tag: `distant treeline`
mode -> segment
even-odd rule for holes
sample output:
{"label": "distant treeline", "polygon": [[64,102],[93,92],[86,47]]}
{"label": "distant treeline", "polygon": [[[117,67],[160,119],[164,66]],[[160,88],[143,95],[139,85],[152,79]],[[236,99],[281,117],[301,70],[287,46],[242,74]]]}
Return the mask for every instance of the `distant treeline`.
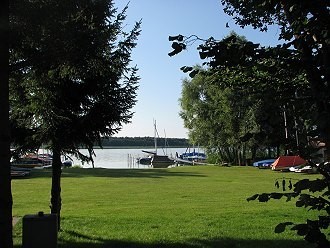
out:
{"label": "distant treeline", "polygon": [[[102,139],[102,146],[105,147],[116,147],[114,146],[123,147],[154,147],[154,138],[152,137],[112,137],[110,138],[106,138]],[[169,147],[189,147],[188,139],[182,138],[168,138],[165,140],[165,138],[158,138],[157,141],[157,146],[160,147],[165,147],[165,142],[166,140],[166,146]]]}

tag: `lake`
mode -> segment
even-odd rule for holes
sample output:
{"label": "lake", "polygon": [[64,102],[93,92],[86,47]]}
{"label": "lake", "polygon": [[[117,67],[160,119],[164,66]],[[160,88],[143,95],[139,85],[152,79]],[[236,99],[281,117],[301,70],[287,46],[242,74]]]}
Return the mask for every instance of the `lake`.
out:
{"label": "lake", "polygon": [[[122,169],[135,168],[151,168],[147,165],[142,165],[137,163],[137,158],[144,157],[148,155],[141,150],[154,151],[153,149],[136,148],[130,149],[125,149],[113,148],[111,149],[94,149],[96,156],[94,159],[94,163],[95,167],[102,168],[118,168]],[[157,154],[162,155],[166,154],[170,157],[175,157],[176,152],[179,154],[186,152],[187,148],[167,148],[166,149],[159,148]],[[92,168],[92,163],[88,164],[86,163],[82,164],[82,162],[75,158],[73,158],[73,165],[78,165],[84,168]],[[79,150],[84,154],[88,154],[87,148]]]}

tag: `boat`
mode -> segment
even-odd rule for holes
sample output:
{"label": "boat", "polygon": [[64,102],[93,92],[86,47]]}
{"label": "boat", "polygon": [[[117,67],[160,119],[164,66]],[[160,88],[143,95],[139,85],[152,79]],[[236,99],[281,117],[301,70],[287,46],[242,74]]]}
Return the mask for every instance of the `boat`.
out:
{"label": "boat", "polygon": [[62,162],[62,166],[65,167],[72,167],[73,162],[71,161],[73,160],[67,159],[63,161]]}
{"label": "boat", "polygon": [[[171,158],[170,158],[166,155],[161,155],[151,152],[147,152],[151,154],[146,157],[144,157],[138,158],[138,163],[144,165],[150,165],[154,168],[166,168],[171,165],[175,164],[175,160]],[[145,150],[144,152],[146,152]]]}
{"label": "boat", "polygon": [[139,164],[146,165],[151,165],[151,162],[152,158],[155,154],[154,152],[146,151],[147,150],[142,150],[142,152],[149,154],[149,155],[145,157],[141,157],[137,159],[137,161]]}
{"label": "boat", "polygon": [[151,162],[152,158],[153,157],[150,156],[146,157],[138,158],[138,163],[144,165],[151,165]]}
{"label": "boat", "polygon": [[193,152],[186,152],[179,155],[179,158],[183,160],[194,161],[196,162],[201,161],[205,161],[206,159],[206,154],[201,152],[197,152],[196,153],[195,148]]}
{"label": "boat", "polygon": [[177,164],[186,165],[194,165],[198,164],[202,165],[207,163],[206,162],[207,157],[205,153],[199,151],[199,148],[197,152],[195,148],[194,147],[192,152],[190,152],[190,148],[187,148],[185,153],[179,154],[181,155],[176,154],[176,162]]}
{"label": "boat", "polygon": [[171,165],[175,164],[175,160],[171,158],[168,157],[168,155],[157,155],[157,154],[153,156],[152,155],[151,164],[153,167],[154,168],[166,168]]}
{"label": "boat", "polygon": [[267,168],[271,168],[271,164],[275,162],[276,159],[264,159],[266,160],[257,161],[253,163],[253,166],[258,168],[261,169]]}
{"label": "boat", "polygon": [[155,150],[153,151],[142,150],[142,152],[146,153],[149,155],[147,157],[143,157],[138,159],[138,162],[141,164],[150,165],[154,168],[166,168],[170,166],[171,165],[175,164],[175,160],[173,158],[169,158],[164,151],[164,155],[159,155],[157,149],[157,137],[159,136],[158,133],[156,125],[156,121],[154,121],[154,142]]}
{"label": "boat", "polygon": [[313,166],[307,165],[305,166],[303,166],[299,168],[300,167],[290,167],[289,170],[290,172],[301,173],[311,173],[309,174],[317,172],[316,168],[311,167]]}
{"label": "boat", "polygon": [[[40,154],[30,153],[25,155],[24,155],[19,158],[12,161],[11,164],[12,167],[21,168],[30,168],[28,169],[37,168],[35,169],[52,168],[52,164],[53,158],[51,154]],[[65,167],[71,167],[72,165],[72,161],[73,160],[67,159],[62,162],[62,166]]]}
{"label": "boat", "polygon": [[39,155],[38,154],[30,153],[25,155],[24,155],[19,158],[14,160],[11,162],[11,166],[22,168],[35,168],[39,167],[48,166],[52,164],[52,159],[43,155],[39,157]]}

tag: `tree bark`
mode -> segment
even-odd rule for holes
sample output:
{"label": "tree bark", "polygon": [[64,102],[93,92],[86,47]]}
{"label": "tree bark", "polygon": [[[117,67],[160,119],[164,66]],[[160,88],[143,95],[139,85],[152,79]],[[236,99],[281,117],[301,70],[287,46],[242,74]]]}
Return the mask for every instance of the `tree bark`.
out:
{"label": "tree bark", "polygon": [[12,198],[11,187],[10,164],[10,136],[9,113],[9,45],[8,41],[9,19],[9,4],[8,0],[3,0],[0,4],[0,77],[0,247],[13,248],[12,233]]}
{"label": "tree bark", "polygon": [[62,167],[60,149],[58,148],[54,148],[53,151],[52,175],[52,179],[51,198],[51,213],[57,215],[57,218],[58,230],[60,230],[60,222],[61,202],[61,165]]}
{"label": "tree bark", "polygon": [[237,161],[239,166],[243,165],[241,163],[241,148],[239,145],[237,148]]}

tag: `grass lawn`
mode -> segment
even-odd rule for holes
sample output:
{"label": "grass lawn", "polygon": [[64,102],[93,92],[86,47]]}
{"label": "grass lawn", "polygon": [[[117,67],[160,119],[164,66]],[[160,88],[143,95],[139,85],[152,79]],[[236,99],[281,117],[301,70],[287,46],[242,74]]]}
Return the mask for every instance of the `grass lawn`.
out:
{"label": "grass lawn", "polygon": [[[318,214],[295,207],[295,201],[276,200],[265,203],[260,203],[255,201],[247,202],[246,198],[256,193],[280,191],[273,186],[276,179],[285,177],[297,179],[318,177],[314,175],[284,173],[247,167],[186,166],[167,169],[137,169],[133,170],[121,169],[64,169],[62,176],[62,214],[61,231],[59,235],[59,248],[86,247],[90,248],[111,247],[191,247],[228,247],[232,248],[245,247],[289,248],[300,247],[312,247],[293,232],[289,231],[279,234],[274,234],[274,228],[278,223],[286,221],[302,222],[308,218],[313,218]],[[51,171],[33,171],[31,177],[27,179],[16,179],[12,181],[12,186],[14,203],[13,208],[13,215],[21,217],[27,214],[34,214],[40,211],[49,212],[50,191],[51,183]],[[15,247],[20,247],[22,236],[22,220],[14,227],[14,239]]]}

